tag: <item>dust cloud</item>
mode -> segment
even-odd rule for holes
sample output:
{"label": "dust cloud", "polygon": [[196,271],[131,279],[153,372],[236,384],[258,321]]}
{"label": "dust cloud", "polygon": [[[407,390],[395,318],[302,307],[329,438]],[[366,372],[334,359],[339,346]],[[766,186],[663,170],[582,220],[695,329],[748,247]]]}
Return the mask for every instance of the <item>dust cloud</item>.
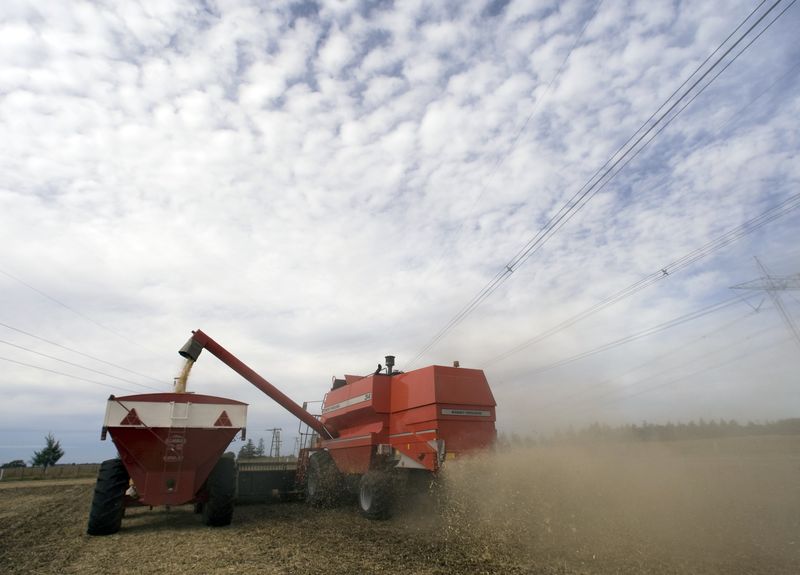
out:
{"label": "dust cloud", "polygon": [[555,572],[758,573],[800,572],[800,439],[796,437],[746,437],[740,438],[652,443],[610,443],[557,446],[518,447],[447,465],[437,518],[444,557],[469,553],[480,561],[508,566],[513,571],[526,564],[537,569],[549,565]]}

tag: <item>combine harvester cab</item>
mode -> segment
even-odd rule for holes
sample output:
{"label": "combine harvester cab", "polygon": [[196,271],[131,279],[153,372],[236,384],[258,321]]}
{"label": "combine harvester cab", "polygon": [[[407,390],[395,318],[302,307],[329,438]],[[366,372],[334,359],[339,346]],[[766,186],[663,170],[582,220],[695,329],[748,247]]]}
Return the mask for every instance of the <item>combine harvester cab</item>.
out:
{"label": "combine harvester cab", "polygon": [[111,396],[107,403],[102,439],[109,433],[121,458],[103,461],[98,475],[87,532],[92,535],[105,535],[116,533],[120,528],[125,507],[134,505],[171,506],[194,503],[208,526],[223,526],[231,523],[236,484],[235,459],[222,454],[238,432],[245,429],[247,404],[231,399],[185,392],[144,394],[119,397]]}

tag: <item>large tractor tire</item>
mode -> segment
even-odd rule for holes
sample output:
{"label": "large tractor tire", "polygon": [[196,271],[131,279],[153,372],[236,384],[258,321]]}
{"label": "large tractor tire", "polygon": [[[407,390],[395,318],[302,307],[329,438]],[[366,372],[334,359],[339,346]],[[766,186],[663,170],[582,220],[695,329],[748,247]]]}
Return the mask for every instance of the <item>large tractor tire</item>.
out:
{"label": "large tractor tire", "polygon": [[376,470],[368,470],[361,478],[359,484],[358,503],[361,514],[370,519],[386,519],[390,517],[393,500],[393,484],[391,475],[387,472]]}
{"label": "large tractor tire", "polygon": [[110,535],[118,532],[120,528],[125,509],[124,504],[125,493],[129,485],[129,475],[120,458],[102,461],[98,474],[88,522],[87,533],[94,536]]}
{"label": "large tractor tire", "polygon": [[236,487],[236,473],[235,460],[226,453],[216,464],[207,481],[208,499],[202,506],[201,510],[204,524],[214,527],[226,526],[230,524],[232,520]]}
{"label": "large tractor tire", "polygon": [[344,490],[343,481],[340,473],[328,452],[324,451],[318,451],[311,454],[308,464],[305,493],[306,497],[306,502],[315,507],[330,507],[336,505],[341,500]]}

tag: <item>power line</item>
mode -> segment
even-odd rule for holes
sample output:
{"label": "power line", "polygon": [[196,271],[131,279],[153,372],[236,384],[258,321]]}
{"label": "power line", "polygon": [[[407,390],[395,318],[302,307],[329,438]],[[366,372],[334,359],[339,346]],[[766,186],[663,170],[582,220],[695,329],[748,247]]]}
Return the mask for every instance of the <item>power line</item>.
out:
{"label": "power line", "polygon": [[0,360],[31,368],[36,369],[69,378],[78,380],[109,388],[136,393],[138,391],[114,385],[100,382],[54,370],[40,366],[34,365],[4,357],[0,357]]}
{"label": "power line", "polygon": [[[772,222],[800,206],[800,194],[795,194],[765,212],[677,260],[663,266],[659,270],[616,293],[588,309],[504,353],[494,357],[483,364],[487,366],[503,360],[527,347],[545,339],[602,309],[651,285],[656,282],[664,279],[678,271],[693,264],[709,255],[714,251],[721,249]],[[724,129],[730,122],[764,95],[782,79],[789,75],[800,66],[798,62],[788,71],[762,91],[759,95],[736,112],[720,129]]]}
{"label": "power line", "polygon": [[700,342],[719,332],[730,329],[734,325],[759,312],[756,310],[750,310],[744,314],[736,317],[732,320],[725,323],[701,335],[700,336],[649,359],[611,378],[608,378],[598,383],[594,383],[586,384],[568,396],[559,398],[545,405],[536,408],[536,411],[548,410],[567,402],[571,402],[592,391],[598,388],[609,385],[616,379],[620,379],[628,375],[658,362],[687,348],[693,348]]}
{"label": "power line", "polygon": [[140,373],[125,367],[119,365],[96,357],[77,350],[42,337],[36,335],[27,331],[17,328],[5,323],[0,322],[0,326],[1,326],[14,331],[38,340],[63,349],[84,357],[130,373],[153,381],[158,383],[162,383],[161,380],[145,374]]}
{"label": "power line", "polygon": [[601,353],[642,338],[650,336],[705,316],[726,308],[741,301],[738,297],[732,297],[727,299],[643,330],[615,340],[591,349],[545,365],[525,373],[532,375],[540,373]]}
{"label": "power line", "polygon": [[53,360],[75,367],[108,377],[147,389],[158,391],[157,389],[146,385],[97,370],[50,355],[22,346],[2,340],[0,340],[0,344],[6,345]]}
{"label": "power line", "polygon": [[[722,50],[725,45],[756,13],[764,3],[759,4],[689,77],[606,162],[547,222],[537,234],[526,243],[508,263],[441,329],[434,336],[411,361],[412,365],[470,314],[498,288],[576,214],[646,146],[671,122],[765,31],[794,4],[794,0],[770,22],[748,43],[682,107],[678,107],[705,79],[783,0],[778,0],[763,14],[730,46],[670,105],[672,98],[697,75],[716,53]],[[644,139],[653,131],[649,140]]]}
{"label": "power line", "polygon": [[[594,174],[603,173],[582,193],[578,192],[572,198],[579,197],[576,201],[566,203],[550,221],[555,221],[554,226],[534,236],[529,242],[507,266],[515,269],[521,265],[535,253],[586,205],[590,199],[600,191],[684,110],[723,72],[790,7],[794,4],[794,0],[753,38],[704,85],[686,102],[678,109],[678,104],[692,92],[706,77],[782,0],[778,0],[731,46],[727,49],[713,65],[707,70],[648,128],[633,143],[604,173],[605,165]],[[716,53],[733,34],[733,32],[712,54]],[[650,120],[647,120],[637,133],[643,129]],[[643,139],[652,131],[652,135],[648,140]],[[663,109],[669,99],[659,109]],[[668,117],[674,110],[677,110],[672,116]],[[664,123],[656,129],[663,119]],[[627,141],[630,142],[636,134]],[[744,22],[738,26],[738,30]],[[627,143],[620,150],[626,147]],[[641,146],[637,147],[642,142]]]}
{"label": "power line", "polygon": [[[778,0],[763,14],[730,46],[670,105],[669,104],[675,95],[694,78],[711,59],[756,13],[764,3],[759,4],[666,101],[656,111],[556,213],[546,223],[535,236],[528,241],[497,273],[422,349],[411,361],[412,365],[468,316],[556,233],[576,214],[643,149],[701,93],[796,1],[794,0],[770,22],[747,44],[682,107],[678,107],[705,79],[783,0]],[[653,121],[656,116],[668,105],[670,106]],[[649,140],[644,139],[653,131]]]}
{"label": "power line", "polygon": [[659,282],[707,257],[717,251],[762,228],[773,221],[800,207],[800,193],[796,193],[773,207],[688,253],[659,268],[653,272],[586,309],[514,347],[488,360],[484,365],[489,366],[509,358],[517,353],[558,333],[598,312]]}
{"label": "power line", "polygon": [[753,349],[743,354],[739,354],[730,359],[696,371],[639,391],[616,399],[619,400],[630,399],[673,384],[685,379],[735,363],[754,355],[773,348],[777,345],[788,341],[792,337],[784,337],[777,341]]}
{"label": "power line", "polygon": [[0,273],[14,280],[43,297],[75,314],[83,319],[108,332],[148,352],[153,353],[153,351],[144,346],[139,342],[126,336],[107,326],[98,322],[90,317],[65,303],[30,284],[12,274],[7,271],[0,268]]}
{"label": "power line", "polygon": [[[613,395],[621,390],[627,390],[663,376],[667,373],[673,372],[692,364],[707,359],[712,356],[717,355],[728,350],[749,342],[754,338],[763,334],[769,331],[774,331],[773,327],[766,327],[748,335],[744,338],[733,343],[727,344],[683,364],[676,368],[660,373],[646,377],[641,378],[632,383],[627,384],[615,389],[608,390],[592,398],[585,399],[583,403],[590,402],[596,402],[605,398]],[[683,375],[678,379],[702,373],[710,368],[707,366],[692,373]],[[605,382],[610,384],[610,379]],[[741,355],[736,356],[741,358]]]}
{"label": "power line", "polygon": [[[621,397],[610,397],[617,394],[621,391],[627,391],[642,384],[684,367],[702,360],[706,360],[711,356],[719,354],[733,348],[749,342],[756,337],[768,331],[774,331],[773,327],[767,327],[750,334],[744,338],[731,344],[727,344],[716,349],[706,353],[702,356],[689,361],[676,368],[647,377],[642,378],[634,382],[612,389],[608,389],[593,397],[587,397],[577,402],[577,406],[584,405],[583,409],[579,408],[578,412],[585,411],[593,407],[600,403],[607,403],[636,396],[651,390],[657,389],[676,382],[723,366],[745,358],[764,349],[771,347],[777,344],[770,344],[742,354],[738,354],[733,360],[728,360],[707,366],[689,373],[686,373],[672,379],[667,382],[663,382],[644,390],[640,393],[631,394]],[[566,398],[544,407],[540,409],[556,409],[562,411],[568,407],[564,404],[569,400],[569,407],[575,407],[574,396],[570,399]],[[609,384],[614,380],[643,366],[663,358],[663,356],[655,359],[626,372],[612,379],[607,379],[600,383],[590,386],[596,388]],[[673,351],[677,351],[681,348],[687,346],[683,345]],[[738,321],[743,318],[738,318],[734,321]],[[746,315],[752,315],[752,311]],[[670,351],[667,355],[674,353]],[[781,343],[783,340],[776,343]],[[583,395],[579,393],[578,396]]]}

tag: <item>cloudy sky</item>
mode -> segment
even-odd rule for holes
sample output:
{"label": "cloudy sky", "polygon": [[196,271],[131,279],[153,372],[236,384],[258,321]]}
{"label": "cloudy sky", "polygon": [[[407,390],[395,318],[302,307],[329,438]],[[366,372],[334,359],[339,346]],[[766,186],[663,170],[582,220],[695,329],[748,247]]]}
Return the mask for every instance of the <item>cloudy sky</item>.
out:
{"label": "cloudy sky", "polygon": [[[800,273],[800,209],[788,212],[643,289],[564,329],[551,329],[799,194],[800,8],[792,6],[735,60],[729,55],[724,72],[469,316],[411,364],[437,333],[478,293],[751,12],[754,2],[481,0],[468,2],[248,1],[31,2],[6,0],[0,4],[0,419],[0,461],[29,457],[51,430],[66,448],[65,462],[96,461],[113,455],[113,445],[98,441],[107,394],[169,389],[182,364],[176,352],[195,327],[203,329],[298,402],[322,399],[333,375],[371,372],[385,354],[396,354],[400,370],[459,360],[463,366],[485,368],[498,402],[498,427],[505,432],[542,433],[568,425],[721,418],[764,420],[798,415],[800,348],[767,294],[728,289],[761,276],[754,255],[776,276]],[[290,416],[208,354],[194,368],[189,388],[250,403],[249,436],[269,438],[265,428],[282,427],[290,448],[298,425]],[[676,325],[616,347],[607,344],[674,320]],[[784,291],[783,306],[799,322],[800,291]],[[770,13],[753,35],[789,4],[785,0]]]}

